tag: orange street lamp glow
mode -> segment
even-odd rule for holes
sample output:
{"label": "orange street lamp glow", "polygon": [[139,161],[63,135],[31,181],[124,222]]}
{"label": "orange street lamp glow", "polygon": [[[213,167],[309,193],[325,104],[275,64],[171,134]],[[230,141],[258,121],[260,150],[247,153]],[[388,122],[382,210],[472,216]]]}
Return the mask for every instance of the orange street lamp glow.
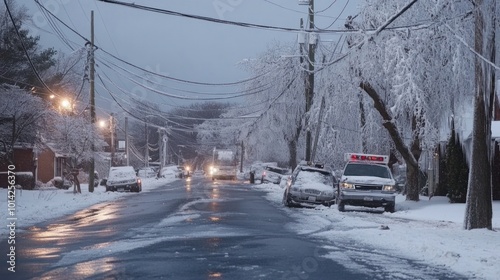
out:
{"label": "orange street lamp glow", "polygon": [[104,128],[106,127],[106,121],[102,120],[100,120],[99,123],[99,127]]}
{"label": "orange street lamp glow", "polygon": [[67,99],[63,99],[61,102],[61,106],[63,109],[70,110],[71,108],[71,102]]}

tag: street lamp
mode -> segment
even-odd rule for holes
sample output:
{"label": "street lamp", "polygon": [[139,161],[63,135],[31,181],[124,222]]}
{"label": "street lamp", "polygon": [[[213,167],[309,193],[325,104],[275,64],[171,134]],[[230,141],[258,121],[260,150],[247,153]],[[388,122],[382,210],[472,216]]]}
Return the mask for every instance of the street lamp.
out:
{"label": "street lamp", "polygon": [[108,122],[105,120],[101,120],[98,122],[98,126],[103,129],[108,128],[110,133],[110,146],[111,146],[110,150],[111,154],[110,159],[110,164],[111,168],[113,166],[115,147],[114,143],[115,125],[114,120],[113,113],[110,114],[109,126],[108,127]]}
{"label": "street lamp", "polygon": [[100,120],[99,123],[99,127],[102,128],[106,128],[107,124],[105,120]]}
{"label": "street lamp", "polygon": [[65,98],[63,99],[62,99],[60,103],[60,107],[59,107],[61,111],[72,111],[72,106],[73,108],[71,101],[69,99]]}

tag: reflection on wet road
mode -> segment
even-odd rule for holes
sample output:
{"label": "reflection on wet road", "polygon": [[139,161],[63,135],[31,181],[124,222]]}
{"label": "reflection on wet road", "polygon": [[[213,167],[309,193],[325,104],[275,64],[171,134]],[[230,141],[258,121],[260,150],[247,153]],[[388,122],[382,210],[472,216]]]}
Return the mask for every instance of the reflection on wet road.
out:
{"label": "reflection on wet road", "polygon": [[[129,196],[117,202],[98,204],[62,219],[30,228],[20,234],[18,252],[18,268],[14,278],[4,270],[0,272],[0,279],[179,279],[374,279],[373,275],[347,268],[323,256],[328,255],[327,245],[334,246],[294,232],[290,229],[296,222],[286,212],[265,200],[263,193],[242,182],[218,181],[214,182],[203,178],[189,178],[171,183],[152,191]],[[364,264],[369,268],[382,270],[372,264]],[[452,279],[452,277],[436,277],[436,279]],[[351,251],[356,248],[343,246]],[[432,271],[426,275],[435,276]]]}

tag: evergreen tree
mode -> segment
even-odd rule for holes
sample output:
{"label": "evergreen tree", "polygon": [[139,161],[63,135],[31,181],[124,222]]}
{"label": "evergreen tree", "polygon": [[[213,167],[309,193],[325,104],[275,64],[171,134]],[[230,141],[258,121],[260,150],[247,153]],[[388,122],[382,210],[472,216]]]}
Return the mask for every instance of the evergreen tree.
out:
{"label": "evergreen tree", "polygon": [[469,172],[462,146],[458,137],[455,132],[454,126],[452,124],[452,132],[446,150],[445,180],[447,184],[447,189],[448,191],[447,196],[451,203],[465,203],[466,201]]}

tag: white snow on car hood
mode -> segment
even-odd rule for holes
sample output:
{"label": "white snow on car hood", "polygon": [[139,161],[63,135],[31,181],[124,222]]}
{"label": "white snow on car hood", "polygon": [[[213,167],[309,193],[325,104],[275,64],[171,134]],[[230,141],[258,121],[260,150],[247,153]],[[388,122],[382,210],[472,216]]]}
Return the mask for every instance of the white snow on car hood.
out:
{"label": "white snow on car hood", "polygon": [[356,183],[365,184],[369,184],[388,185],[394,185],[395,183],[394,179],[376,177],[370,176],[342,176],[340,182]]}
{"label": "white snow on car hood", "polygon": [[313,172],[301,171],[297,176],[296,182],[294,183],[292,187],[298,187],[302,189],[315,189],[321,191],[333,191],[333,185],[328,185],[324,183],[323,184],[324,179],[324,175],[318,172]]}

